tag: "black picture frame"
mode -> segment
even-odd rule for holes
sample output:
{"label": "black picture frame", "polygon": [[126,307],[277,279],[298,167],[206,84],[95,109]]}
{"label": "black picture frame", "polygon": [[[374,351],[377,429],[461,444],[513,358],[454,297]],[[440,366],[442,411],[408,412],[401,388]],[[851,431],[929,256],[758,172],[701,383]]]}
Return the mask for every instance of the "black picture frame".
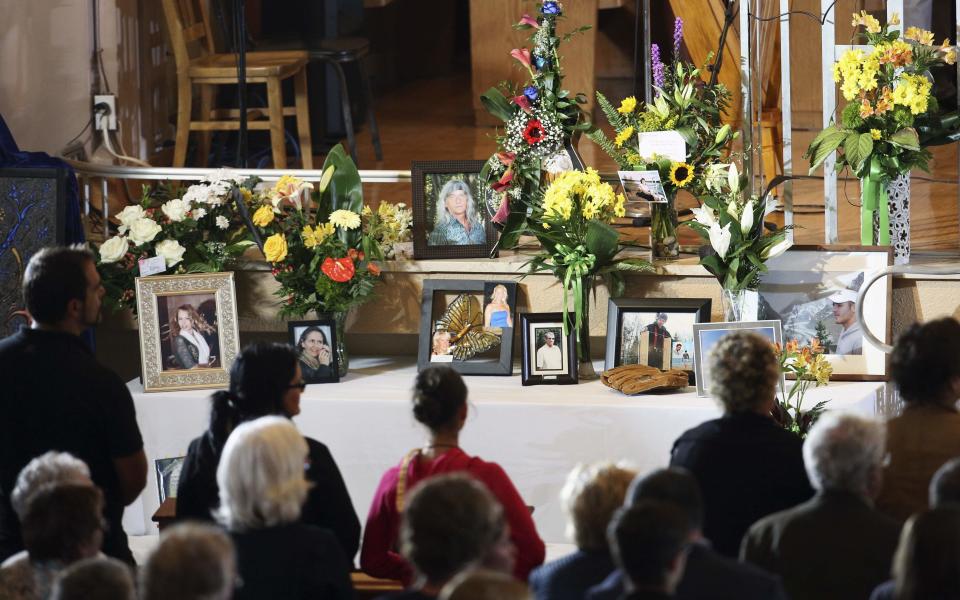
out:
{"label": "black picture frame", "polygon": [[[456,258],[490,258],[498,238],[490,216],[486,208],[487,196],[494,193],[479,176],[485,162],[480,160],[457,160],[453,161],[413,161],[411,167],[412,187],[414,259]],[[472,208],[476,215],[483,223],[484,239],[483,243],[457,245],[458,244],[433,244],[429,238],[433,232],[437,199],[440,193],[435,187],[446,176],[462,175],[471,192]]]}
{"label": "black picture frame", "polygon": [[[521,385],[565,385],[578,383],[578,364],[576,352],[576,331],[568,318],[567,334],[563,334],[564,312],[533,313],[525,312],[519,314],[522,344]],[[548,374],[537,368],[534,363],[536,356],[534,349],[539,341],[537,334],[538,324],[544,329],[554,331],[556,335],[562,336],[560,345],[562,358],[565,363],[555,374]]]}
{"label": "black picture frame", "polygon": [[709,388],[709,377],[704,360],[714,345],[724,336],[734,331],[739,331],[743,330],[752,331],[770,338],[771,343],[783,344],[781,321],[777,320],[758,320],[760,321],[703,323],[694,325],[696,380],[698,397],[710,397]]}
{"label": "black picture frame", "polygon": [[321,314],[318,319],[292,321],[288,322],[288,341],[295,349],[299,357],[303,350],[300,344],[301,337],[311,328],[317,328],[326,339],[330,354],[330,361],[328,367],[328,373],[317,372],[301,360],[300,365],[304,381],[309,384],[339,383],[338,363],[339,357],[337,353],[338,344],[336,322],[332,315]]}
{"label": "black picture frame", "polygon": [[[624,321],[626,317],[632,314],[665,312],[669,315],[691,315],[692,319],[689,337],[683,337],[682,352],[679,365],[673,367],[673,358],[671,352],[671,367],[687,370],[691,386],[695,383],[695,356],[693,325],[710,322],[712,303],[710,298],[646,298],[642,299],[624,298],[610,298],[608,304],[608,316],[606,340],[605,370],[620,366],[625,362],[622,350]],[[688,355],[691,361],[687,365],[683,355]],[[638,348],[638,361],[642,358]]]}
{"label": "black picture frame", "polygon": [[437,294],[469,294],[483,298],[480,308],[482,319],[484,317],[487,298],[497,286],[504,286],[507,291],[507,303],[510,308],[510,323],[514,323],[513,316],[516,311],[517,283],[509,281],[457,280],[424,280],[422,291],[421,316],[418,355],[418,371],[431,365],[442,364],[449,366],[464,375],[513,375],[513,326],[499,328],[501,340],[498,358],[494,360],[476,357],[465,360],[450,359],[442,361],[432,360],[432,350],[435,318],[439,313],[435,314],[435,299]]}

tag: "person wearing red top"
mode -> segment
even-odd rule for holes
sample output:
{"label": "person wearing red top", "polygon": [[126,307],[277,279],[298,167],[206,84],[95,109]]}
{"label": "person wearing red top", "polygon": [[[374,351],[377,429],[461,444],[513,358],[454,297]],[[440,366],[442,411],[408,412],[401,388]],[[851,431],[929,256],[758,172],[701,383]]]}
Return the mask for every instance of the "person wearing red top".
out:
{"label": "person wearing red top", "polygon": [[413,576],[413,569],[398,552],[398,537],[403,506],[409,492],[419,482],[444,473],[466,472],[484,484],[502,505],[510,531],[510,538],[516,548],[515,576],[525,582],[532,569],[543,563],[545,556],[545,546],[537,532],[529,510],[504,470],[498,465],[467,454],[458,446],[459,434],[467,418],[467,389],[459,373],[446,366],[432,366],[419,373],[416,380],[413,401],[413,416],[428,428],[430,436],[428,444],[407,454],[399,465],[388,470],[383,476],[372,501],[364,532],[360,558],[361,570],[374,577],[398,579],[408,586]]}

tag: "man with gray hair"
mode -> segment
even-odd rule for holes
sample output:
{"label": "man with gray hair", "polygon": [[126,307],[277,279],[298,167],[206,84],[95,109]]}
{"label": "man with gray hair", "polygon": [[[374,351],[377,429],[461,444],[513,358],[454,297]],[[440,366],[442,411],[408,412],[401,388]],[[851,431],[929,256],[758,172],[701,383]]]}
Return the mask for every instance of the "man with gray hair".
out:
{"label": "man with gray hair", "polygon": [[873,589],[888,578],[893,554],[898,542],[900,525],[876,511],[872,502],[881,489],[882,466],[885,450],[885,430],[883,424],[874,419],[848,414],[826,413],[813,427],[803,449],[805,467],[816,492],[814,498],[798,506],[761,519],[748,530],[741,547],[741,558],[782,577],[788,595],[794,600],[815,599],[819,600],[867,598]]}

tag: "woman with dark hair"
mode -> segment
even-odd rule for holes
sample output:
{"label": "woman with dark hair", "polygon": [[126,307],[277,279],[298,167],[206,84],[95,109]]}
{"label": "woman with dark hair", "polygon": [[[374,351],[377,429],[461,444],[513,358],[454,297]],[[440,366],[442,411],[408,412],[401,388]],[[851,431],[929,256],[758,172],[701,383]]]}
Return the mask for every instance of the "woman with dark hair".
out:
{"label": "woman with dark hair", "polygon": [[871,600],[943,600],[960,598],[960,510],[950,507],[930,510],[913,515],[904,525],[893,561],[893,580],[877,587],[870,596]]}
{"label": "woman with dark hair", "polygon": [[467,389],[460,375],[453,369],[446,366],[431,366],[420,372],[415,381],[413,400],[413,416],[428,429],[429,436],[427,444],[408,453],[399,464],[384,474],[372,501],[365,528],[360,562],[362,570],[374,577],[400,579],[407,585],[412,581],[413,569],[398,551],[398,537],[402,513],[409,493],[417,483],[437,475],[454,472],[466,472],[484,484],[503,507],[512,541],[517,552],[514,574],[524,582],[531,570],[544,562],[545,547],[537,532],[529,510],[504,470],[497,464],[466,454],[459,446],[459,435],[467,417]]}
{"label": "woman with dark hair", "polygon": [[332,353],[328,339],[322,329],[317,326],[309,326],[300,334],[297,345],[298,356],[303,377],[308,384],[326,380],[331,376],[331,365]]}
{"label": "woman with dark hair", "polygon": [[939,467],[953,457],[960,456],[960,413],[955,406],[960,393],[960,355],[956,350],[960,340],[960,324],[954,318],[944,318],[921,324],[914,324],[899,337],[891,356],[891,374],[904,405],[901,414],[887,421],[887,451],[889,459],[884,469],[882,490],[876,501],[878,510],[902,522],[910,515],[928,508],[928,487],[932,477]]}
{"label": "woman with dark hair", "polygon": [[185,304],[178,307],[171,316],[169,324],[170,330],[169,337],[172,349],[180,368],[184,369],[205,368],[211,366],[216,361],[216,356],[212,355],[210,345],[205,336],[213,334],[215,330],[191,304]]}
{"label": "woman with dark hair", "polygon": [[[219,505],[219,490],[216,479],[217,468],[223,448],[231,432],[241,423],[264,416],[275,415],[291,418],[300,413],[300,395],[305,388],[296,351],[288,344],[257,343],[245,348],[231,366],[229,391],[216,391],[211,398],[210,424],[207,431],[191,442],[182,469],[177,491],[177,518],[213,521],[213,512]],[[359,546],[360,524],[339,470],[326,445],[305,436],[309,451],[305,477],[312,485],[300,518],[304,523],[327,528],[337,537],[346,556],[353,558]]]}

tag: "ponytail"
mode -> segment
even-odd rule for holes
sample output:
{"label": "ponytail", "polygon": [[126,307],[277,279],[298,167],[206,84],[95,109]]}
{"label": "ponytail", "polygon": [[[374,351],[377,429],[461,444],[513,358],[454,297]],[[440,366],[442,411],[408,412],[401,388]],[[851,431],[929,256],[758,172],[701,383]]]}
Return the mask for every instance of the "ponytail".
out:
{"label": "ponytail", "polygon": [[211,398],[211,409],[209,427],[214,449],[218,455],[231,432],[240,421],[240,416],[236,400],[231,392],[224,390],[214,392]]}

